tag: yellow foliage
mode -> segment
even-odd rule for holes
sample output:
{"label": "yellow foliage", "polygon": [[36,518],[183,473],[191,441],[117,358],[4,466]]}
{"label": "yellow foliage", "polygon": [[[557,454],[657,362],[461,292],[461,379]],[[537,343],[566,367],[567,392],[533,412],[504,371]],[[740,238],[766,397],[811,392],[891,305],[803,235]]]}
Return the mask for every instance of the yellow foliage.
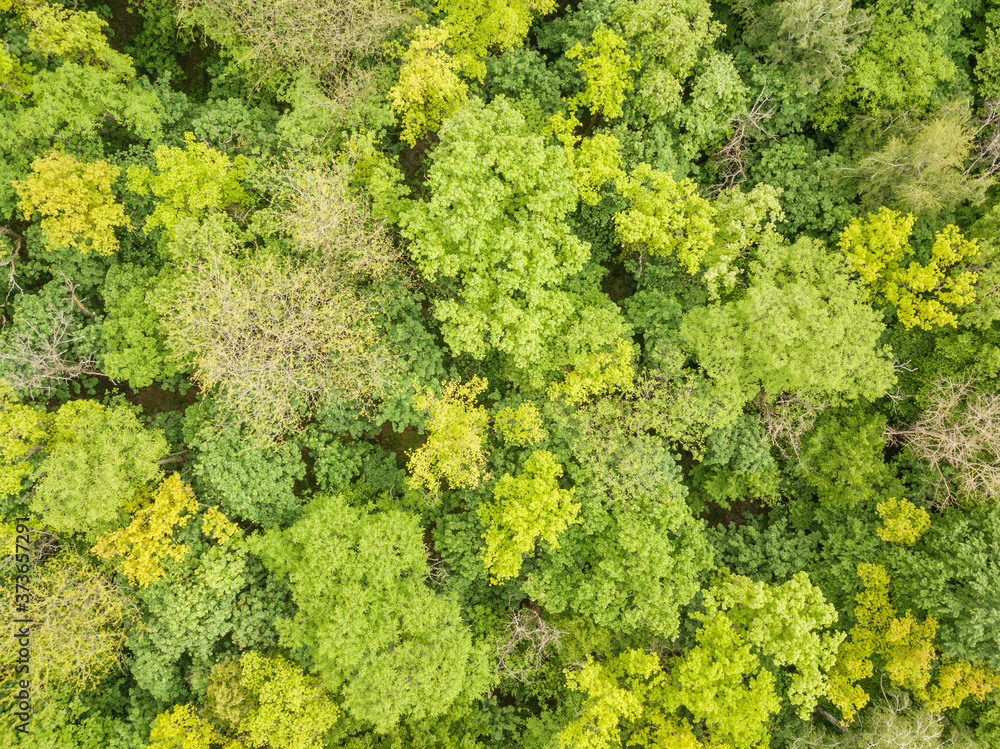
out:
{"label": "yellow foliage", "polygon": [[928,617],[923,624],[918,623],[908,611],[905,616],[891,621],[885,635],[883,653],[886,657],[885,670],[895,684],[917,691],[925,687],[929,681],[931,668],[936,657],[936,651],[932,642],[937,629],[937,621],[932,617]]}
{"label": "yellow foliage", "polygon": [[948,662],[941,666],[935,683],[919,695],[928,709],[938,712],[959,707],[966,697],[973,696],[981,700],[995,689],[1000,688],[1000,674],[984,666],[977,666],[964,662]]}
{"label": "yellow foliage", "polygon": [[132,584],[144,587],[160,579],[166,574],[161,561],[168,557],[179,560],[187,553],[188,548],[172,541],[175,527],[185,525],[198,507],[193,490],[175,473],[163,480],[149,499],[149,503],[135,512],[129,526],[104,535],[90,551],[101,558],[124,557],[120,567]]}
{"label": "yellow foliage", "polygon": [[521,446],[525,446],[536,443],[546,436],[537,407],[532,402],[526,402],[519,405],[516,410],[508,407],[503,408],[498,411],[494,419],[494,428],[497,434],[503,438],[506,443]]}
{"label": "yellow foliage", "polygon": [[424,445],[408,452],[411,485],[436,494],[440,489],[440,483],[443,478],[452,489],[471,489],[477,487],[484,476],[486,459],[483,450],[483,441],[489,418],[486,408],[474,405],[477,398],[487,387],[487,380],[477,376],[464,385],[458,381],[446,383],[439,398],[429,388],[414,399],[414,409],[428,411],[426,426],[429,436]]}
{"label": "yellow foliage", "polygon": [[35,159],[31,166],[32,171],[25,180],[12,183],[20,196],[19,206],[27,219],[36,211],[42,215],[41,226],[48,247],[73,247],[85,253],[92,249],[100,255],[112,255],[119,246],[113,230],[117,227],[129,228],[131,223],[124,213],[123,206],[115,200],[111,187],[120,172],[119,168],[103,161],[88,163],[78,161],[71,155],[53,150],[47,156]]}
{"label": "yellow foliage", "polygon": [[235,536],[241,535],[239,527],[227,518],[217,507],[214,506],[209,508],[204,512],[202,520],[202,532],[211,536],[221,543],[226,543]]}
{"label": "yellow foliage", "polygon": [[877,535],[883,540],[892,543],[908,546],[912,546],[930,526],[930,517],[926,510],[917,507],[907,500],[896,498],[891,498],[877,504],[878,515],[883,518],[883,526],[876,530]]}
{"label": "yellow foliage", "polygon": [[415,30],[411,43],[403,54],[399,81],[388,93],[389,101],[394,111],[402,117],[403,129],[400,137],[412,146],[429,132],[437,130],[448,116],[455,112],[466,99],[468,87],[458,76],[459,63],[445,49],[450,34],[445,27],[422,27]]}
{"label": "yellow foliage", "polygon": [[950,271],[966,258],[978,254],[980,250],[976,240],[967,240],[956,226],[950,224],[937,234],[931,250],[931,259],[926,265],[912,261],[903,266],[904,257],[915,253],[908,241],[916,218],[884,208],[862,221],[855,217],[842,232],[838,245],[869,290],[873,300],[881,298],[895,307],[900,322],[906,329],[916,326],[926,329],[947,325],[955,326],[958,320],[952,309],[973,302],[978,273],[967,271],[952,275]]}

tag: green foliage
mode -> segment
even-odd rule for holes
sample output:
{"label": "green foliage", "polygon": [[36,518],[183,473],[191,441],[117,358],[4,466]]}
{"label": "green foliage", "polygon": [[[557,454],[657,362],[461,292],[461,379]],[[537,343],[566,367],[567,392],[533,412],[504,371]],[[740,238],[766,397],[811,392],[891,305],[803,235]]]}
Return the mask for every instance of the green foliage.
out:
{"label": "green foliage", "polygon": [[8,496],[20,493],[23,480],[32,474],[34,467],[27,459],[33,454],[44,448],[49,420],[44,413],[22,404],[7,383],[0,379],[0,434],[4,435],[0,440],[0,496]]}
{"label": "green foliage", "polygon": [[438,301],[433,312],[441,322],[444,340],[455,355],[468,354],[480,360],[491,350],[497,351],[536,388],[555,367],[550,331],[565,326],[572,316],[573,298],[559,286],[582,268],[590,249],[573,234],[563,219],[577,204],[577,193],[563,148],[546,146],[543,139],[529,131],[523,117],[502,96],[486,107],[477,99],[470,100],[444,127],[427,179],[431,200],[412,203],[401,216],[402,233],[411,240],[410,251],[428,282],[453,282],[457,295]]}
{"label": "green foliage", "polygon": [[571,524],[578,521],[579,505],[573,502],[573,490],[560,489],[557,480],[564,473],[552,454],[542,449],[531,453],[524,465],[523,473],[517,478],[505,473],[493,488],[494,504],[480,505],[478,512],[481,520],[486,527],[484,559],[495,583],[514,577],[519,573],[524,555],[532,556],[537,544],[542,540],[555,549],[559,546],[558,535]]}
{"label": "green foliage", "polygon": [[869,290],[873,299],[883,299],[895,307],[900,322],[907,328],[919,326],[927,330],[939,325],[955,325],[957,320],[953,308],[972,302],[975,298],[976,273],[972,271],[953,272],[966,257],[977,255],[980,251],[976,240],[967,240],[955,225],[949,225],[935,235],[929,262],[923,263],[912,260],[904,266],[904,257],[915,253],[909,242],[915,218],[882,207],[876,214],[869,214],[865,222],[855,217],[842,231],[838,245]]}
{"label": "green foliage", "polygon": [[[579,524],[568,527],[560,537],[558,549],[550,548],[529,576],[523,588],[553,614],[570,611],[600,626],[623,630],[641,627],[666,640],[678,634],[681,610],[699,590],[698,578],[711,564],[711,555],[704,533],[704,524],[690,516],[676,460],[660,441],[646,433],[649,422],[642,418],[661,412],[662,401],[645,400],[640,396],[637,401],[600,399],[559,425],[569,442],[576,461],[566,465],[581,506]],[[642,407],[651,401],[657,404],[646,414]]]}
{"label": "green foliage", "polygon": [[826,674],[834,664],[838,647],[845,637],[843,633],[828,630],[838,619],[837,610],[826,601],[820,589],[813,585],[805,572],[798,572],[778,587],[737,575],[724,574],[715,580],[704,596],[705,609],[710,612],[715,608],[726,613],[735,631],[751,645],[778,676],[787,666],[794,669],[788,688],[787,699],[796,708],[800,718],[807,719],[826,689]]}
{"label": "green foliage", "polygon": [[882,205],[888,205],[925,216],[933,216],[965,202],[978,205],[984,202],[988,190],[994,182],[992,174],[975,169],[977,157],[981,157],[975,145],[977,135],[981,130],[981,123],[972,119],[966,101],[953,101],[942,104],[933,115],[914,126],[897,128],[876,150],[858,161],[858,165],[848,173],[856,174],[856,183],[866,206],[872,209]]}
{"label": "green foliage", "polygon": [[875,313],[863,303],[860,293],[849,280],[845,264],[817,241],[801,238],[793,244],[772,241],[760,248],[760,260],[750,266],[749,287],[742,299],[687,312],[681,326],[681,339],[720,388],[739,393],[746,402],[762,389],[766,396],[792,392],[804,399],[835,404],[862,398],[874,399],[882,395],[893,382],[892,368],[877,344],[882,328]]}
{"label": "green foliage", "polygon": [[886,110],[926,110],[941,85],[951,80],[956,71],[955,65],[932,31],[935,21],[933,10],[928,6],[914,5],[909,13],[904,6],[883,0],[873,6],[871,17],[871,31],[858,53],[852,57],[849,70],[841,83],[828,87],[813,117],[820,130],[829,130],[858,111],[870,115],[880,115]]}
{"label": "green foliage", "polygon": [[861,46],[870,27],[868,13],[849,2],[809,2],[805,0],[782,0],[774,3],[754,2],[741,6],[746,24],[743,40],[772,66],[788,71],[798,85],[811,92],[817,92],[824,86],[834,86],[840,83],[851,68],[849,61]]}
{"label": "green foliage", "polygon": [[[298,521],[284,532],[273,531],[247,542],[275,575],[288,575],[299,613],[278,623],[282,643],[290,648],[307,647],[317,670],[331,688],[342,688],[343,705],[353,716],[385,731],[407,716],[418,719],[442,714],[459,694],[470,675],[471,638],[459,617],[458,607],[451,599],[435,596],[423,582],[429,572],[421,532],[414,517],[396,510],[373,515],[347,506],[341,496],[331,495],[314,499]],[[356,616],[358,611],[369,612],[365,617]]]}
{"label": "green foliage", "polygon": [[166,563],[167,577],[136,591],[146,610],[143,628],[133,633],[128,646],[134,657],[131,672],[138,685],[157,699],[166,702],[185,698],[192,689],[198,693],[204,692],[212,664],[223,654],[234,649],[265,648],[273,646],[276,640],[274,621],[289,614],[291,608],[287,584],[282,580],[270,578],[259,562],[234,544],[210,545],[199,540],[200,530],[195,523],[191,523],[179,533],[178,540],[193,549],[180,560]]}
{"label": "green foliage", "polygon": [[787,516],[776,509],[768,515],[753,515],[744,526],[731,523],[727,526],[721,524],[709,530],[708,535],[718,567],[728,567],[736,574],[748,577],[753,580],[773,584],[783,582],[796,573],[804,570],[818,543],[814,535],[790,527]]}
{"label": "green foliage", "polygon": [[613,19],[622,29],[622,35],[636,50],[643,63],[639,73],[637,105],[642,113],[652,119],[658,119],[670,113],[680,104],[683,84],[695,66],[700,50],[709,48],[722,31],[721,24],[714,20],[708,3],[703,0],[684,0],[680,3],[669,0],[624,0],[616,4]]}
{"label": "green foliage", "polygon": [[142,587],[163,577],[165,572],[160,559],[168,557],[180,560],[189,549],[175,543],[172,538],[175,527],[185,525],[197,508],[197,502],[192,489],[175,473],[163,480],[155,492],[148,497],[140,497],[131,522],[128,526],[102,536],[91,550],[96,556],[104,558],[123,557],[121,568],[132,585]]}
{"label": "green foliage", "polygon": [[301,502],[294,492],[295,481],[303,481],[306,471],[299,446],[291,441],[264,448],[255,444],[245,428],[225,431],[197,443],[198,455],[193,469],[203,501],[213,504],[217,503],[227,515],[243,519],[265,528],[285,524],[293,519]]}
{"label": "green foliage", "polygon": [[163,329],[153,301],[160,292],[159,277],[149,270],[130,263],[121,263],[109,268],[102,289],[106,314],[100,331],[108,349],[103,358],[103,369],[109,377],[126,381],[134,389],[146,387],[154,382],[175,375],[179,369],[177,363],[168,359]]}
{"label": "green foliage", "polygon": [[690,711],[697,722],[703,724],[713,742],[746,749],[760,745],[768,739],[768,720],[780,707],[775,678],[771,671],[761,668],[759,657],[726,615],[716,614],[705,617],[697,636],[698,644],[672,663],[669,678],[673,693],[669,695],[667,704],[676,709],[682,705]]}
{"label": "green foliage", "polygon": [[697,187],[691,179],[676,182],[670,174],[655,171],[647,164],[640,164],[627,179],[619,185],[619,191],[629,202],[629,208],[614,215],[618,239],[629,249],[647,252],[651,255],[675,255],[691,274],[697,271],[713,241],[716,231],[711,204],[697,193]]}
{"label": "green foliage", "polygon": [[822,504],[851,506],[878,498],[888,479],[888,473],[883,460],[885,445],[885,420],[881,417],[841,410],[828,410],[819,416],[814,426],[802,439],[797,470]]}
{"label": "green foliage", "polygon": [[965,512],[949,511],[935,516],[931,525],[911,549],[898,549],[892,575],[900,606],[928,613],[938,621],[938,641],[943,657],[955,661],[966,661],[1000,671],[1000,659],[996,654],[998,591],[991,581],[997,572],[995,559],[990,551],[997,539],[996,509],[983,508]]}
{"label": "green foliage", "polygon": [[930,517],[926,510],[916,507],[912,502],[894,497],[889,497],[886,501],[878,503],[877,508],[878,513],[883,519],[883,526],[876,531],[878,535],[882,540],[892,543],[912,546],[931,525]]}
{"label": "green foliage", "polygon": [[770,447],[758,421],[752,417],[742,415],[723,429],[710,432],[707,439],[705,456],[702,462],[691,470],[689,477],[694,490],[705,499],[727,508],[731,501],[750,498],[773,502],[779,498],[777,465],[772,457]]}
{"label": "green foliage", "polygon": [[125,406],[106,408],[94,401],[78,400],[63,405],[54,415],[45,454],[36,471],[37,480],[29,507],[52,528],[64,532],[82,532],[92,535],[119,524],[121,511],[137,490],[159,478],[161,471],[156,462],[170,451],[162,432],[144,429],[132,410]]}
{"label": "green foliage", "polygon": [[752,168],[753,179],[781,190],[781,204],[786,219],[779,230],[787,236],[794,236],[802,232],[818,236],[829,237],[845,225],[854,212],[849,204],[855,193],[837,177],[843,167],[843,159],[838,155],[819,148],[813,140],[794,135],[787,135],[764,146],[760,151],[759,160]]}

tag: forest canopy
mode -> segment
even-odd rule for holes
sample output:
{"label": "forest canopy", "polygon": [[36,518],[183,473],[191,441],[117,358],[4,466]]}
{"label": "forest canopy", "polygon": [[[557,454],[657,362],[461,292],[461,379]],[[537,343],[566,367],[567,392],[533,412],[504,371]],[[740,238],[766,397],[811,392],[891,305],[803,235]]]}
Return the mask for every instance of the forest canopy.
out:
{"label": "forest canopy", "polygon": [[0,642],[0,749],[874,749],[1000,749],[1000,7],[990,0],[299,0],[0,0],[0,612],[12,628]]}

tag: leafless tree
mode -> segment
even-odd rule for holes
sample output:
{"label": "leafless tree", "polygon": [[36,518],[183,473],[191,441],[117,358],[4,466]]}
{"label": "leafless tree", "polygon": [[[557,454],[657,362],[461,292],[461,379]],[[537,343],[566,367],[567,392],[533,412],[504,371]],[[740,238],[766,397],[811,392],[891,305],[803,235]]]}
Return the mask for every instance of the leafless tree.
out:
{"label": "leafless tree", "polygon": [[937,501],[943,506],[982,501],[995,501],[1000,495],[1000,393],[981,389],[974,380],[959,381],[944,379],[935,383],[927,406],[913,424],[901,429],[887,429],[887,435],[891,440],[902,441],[914,455],[927,463],[937,475]]}
{"label": "leafless tree", "polygon": [[561,632],[545,622],[533,607],[510,609],[504,632],[497,644],[497,656],[498,672],[523,683],[532,683],[531,675],[541,667],[547,659],[551,647],[558,649],[560,645],[560,639],[565,633]]}
{"label": "leafless tree", "polygon": [[0,366],[3,376],[16,391],[33,394],[50,393],[58,382],[67,382],[83,375],[104,376],[98,367],[97,351],[86,351],[81,354],[74,351],[86,338],[78,322],[65,308],[49,307],[49,320],[44,328],[29,319],[24,319],[0,333]]}
{"label": "leafless tree", "polygon": [[766,83],[752,104],[741,113],[730,119],[730,123],[734,128],[733,134],[726,143],[712,158],[719,166],[720,180],[713,189],[715,195],[747,180],[746,167],[746,157],[752,145],[763,136],[772,140],[775,136],[765,128],[764,124],[775,112],[775,106],[767,107],[771,94],[765,94]]}

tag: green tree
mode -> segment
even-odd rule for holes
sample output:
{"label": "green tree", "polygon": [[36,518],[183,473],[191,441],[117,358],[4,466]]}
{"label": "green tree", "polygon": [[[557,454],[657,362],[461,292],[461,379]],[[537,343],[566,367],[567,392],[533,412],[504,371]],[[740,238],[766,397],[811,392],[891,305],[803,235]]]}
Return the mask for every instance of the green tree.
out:
{"label": "green tree", "polygon": [[37,480],[29,502],[31,508],[49,527],[62,532],[83,532],[92,536],[120,523],[122,510],[138,489],[159,479],[161,472],[158,461],[170,451],[160,430],[145,430],[129,406],[106,408],[94,401],[79,400],[66,403],[54,414],[45,444],[45,452],[35,472]]}
{"label": "green tree", "polygon": [[746,403],[762,389],[768,397],[789,392],[809,401],[837,404],[861,398],[875,399],[883,394],[893,382],[892,367],[877,343],[882,329],[876,314],[863,301],[858,289],[849,281],[845,262],[826,253],[821,243],[802,237],[792,244],[772,240],[760,248],[760,260],[750,265],[749,286],[743,297],[726,303],[692,310],[685,315],[680,328],[680,338],[719,387],[738,394]]}
{"label": "green tree", "polygon": [[638,63],[627,54],[625,40],[606,27],[600,27],[594,31],[591,43],[585,47],[579,43],[565,52],[566,59],[578,60],[577,69],[585,81],[585,89],[568,101],[568,108],[571,113],[580,106],[586,107],[593,116],[601,115],[609,120],[623,116],[622,106],[634,86],[630,73],[638,69]]}
{"label": "green tree", "polygon": [[669,173],[655,171],[647,164],[640,164],[627,179],[620,181],[619,191],[629,202],[629,207],[615,215],[615,224],[618,238],[626,248],[647,253],[652,256],[674,255],[691,274],[697,272],[713,242],[717,229],[711,204],[699,195],[696,184],[688,178],[677,183]]}
{"label": "green tree", "polygon": [[732,627],[758,654],[779,679],[786,668],[794,669],[787,688],[786,699],[796,707],[800,718],[807,719],[826,690],[826,674],[834,665],[838,647],[845,637],[843,633],[829,630],[838,618],[837,609],[826,601],[821,590],[812,584],[805,572],[798,572],[782,585],[772,586],[737,575],[721,574],[704,594],[704,604],[707,611],[724,611]]}
{"label": "green tree", "polygon": [[622,35],[642,60],[637,89],[638,105],[642,113],[652,120],[659,119],[675,110],[681,102],[684,83],[696,65],[700,51],[711,47],[722,31],[722,25],[713,19],[710,5],[702,0],[625,0],[616,4],[612,18],[622,31]]}
{"label": "green tree", "polygon": [[27,459],[44,448],[49,420],[45,413],[20,403],[16,395],[6,382],[0,380],[0,434],[4,435],[0,440],[0,496],[16,495],[20,492],[23,480],[32,474],[34,467]]}
{"label": "green tree", "polygon": [[484,560],[495,582],[518,576],[524,555],[532,556],[539,540],[558,548],[558,535],[572,523],[578,522],[579,505],[574,503],[572,490],[560,489],[557,480],[563,472],[554,455],[546,451],[533,451],[525,463],[523,473],[516,478],[505,473],[495,485],[493,491],[495,503],[480,506],[478,510],[479,517],[486,527]]}
{"label": "green tree", "polygon": [[342,496],[332,495],[313,499],[300,519],[286,531],[273,531],[248,541],[249,548],[260,555],[274,575],[288,575],[298,613],[277,623],[284,646],[308,648],[317,671],[332,689],[340,688],[345,709],[356,718],[371,723],[384,732],[405,718],[419,719],[443,714],[473,678],[472,638],[460,619],[458,606],[452,599],[436,596],[424,583],[429,571],[421,531],[414,516],[398,511],[373,514],[348,506]]}
{"label": "green tree", "polygon": [[102,360],[102,369],[111,378],[127,381],[133,389],[145,388],[154,382],[175,375],[183,365],[169,359],[161,317],[156,310],[156,299],[161,293],[161,277],[149,268],[130,263],[120,263],[109,268],[101,289],[105,304],[105,316],[101,328],[101,335],[108,348]]}
{"label": "green tree", "polygon": [[560,288],[562,282],[580,270],[589,255],[589,247],[575,236],[564,219],[577,205],[577,192],[563,148],[546,145],[542,137],[531,132],[523,117],[501,96],[485,107],[479,99],[470,100],[443,128],[427,180],[431,200],[412,203],[400,217],[404,235],[411,240],[410,251],[428,282],[452,282],[458,293],[436,303],[434,314],[441,321],[445,341],[453,353],[483,359],[489,350],[497,350],[532,381],[540,385],[553,367],[548,337],[571,317],[573,298]]}
{"label": "green tree", "polygon": [[996,179],[990,172],[975,169],[977,123],[972,121],[967,102],[951,101],[939,106],[932,116],[910,127],[900,126],[892,129],[892,133],[876,150],[856,160],[856,165],[847,174],[856,176],[856,185],[864,197],[864,204],[871,208],[887,205],[925,216],[933,216],[966,202],[978,205],[984,202],[987,192]]}
{"label": "green tree", "polygon": [[836,87],[851,69],[850,60],[860,48],[870,29],[869,15],[866,11],[842,0],[827,0],[823,2],[810,2],[806,0],[780,0],[776,2],[751,2],[739,7],[746,24],[743,40],[771,65],[792,76],[793,80],[810,92],[816,93],[823,87]]}
{"label": "green tree", "polygon": [[827,88],[812,118],[821,130],[830,130],[856,112],[877,116],[890,111],[926,110],[939,88],[954,77],[956,67],[934,30],[938,19],[933,8],[916,4],[909,7],[886,0],[880,0],[871,8],[871,30],[860,50],[849,60],[850,69],[840,82]]}

